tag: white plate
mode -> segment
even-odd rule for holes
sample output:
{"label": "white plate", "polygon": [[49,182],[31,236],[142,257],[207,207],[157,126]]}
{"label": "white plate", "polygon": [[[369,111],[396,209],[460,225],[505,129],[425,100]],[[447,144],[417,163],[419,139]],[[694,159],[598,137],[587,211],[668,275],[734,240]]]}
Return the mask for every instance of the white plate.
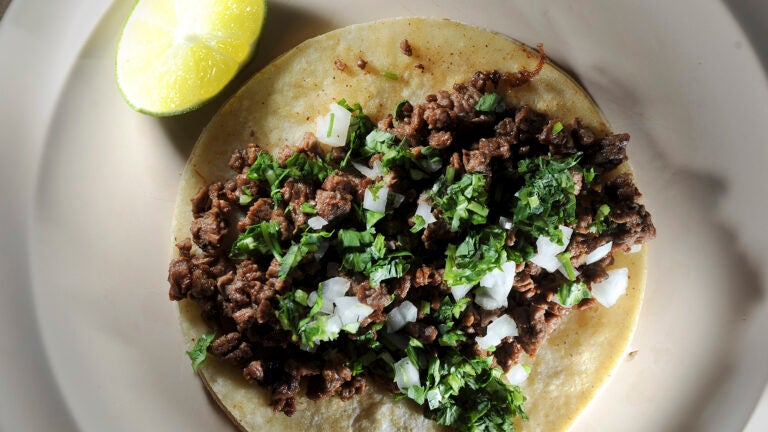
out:
{"label": "white plate", "polygon": [[[682,430],[732,431],[744,429],[768,380],[768,350],[763,336],[768,330],[765,263],[768,252],[765,223],[768,176],[768,83],[755,50],[768,51],[761,31],[768,21],[765,5],[750,9],[737,0],[730,6],[714,1],[577,2],[489,2],[470,7],[458,0],[447,2],[344,2],[272,2],[258,57],[226,92],[230,94],[245,78],[275,56],[304,39],[343,25],[397,15],[428,15],[449,17],[498,30],[531,44],[542,41],[553,59],[580,78],[618,130],[632,133],[631,156],[660,236],[652,244],[647,299],[632,347],[639,352],[623,364],[608,388],[587,411],[575,430],[671,431]],[[0,273],[0,429],[20,431],[232,430],[191,371],[183,352],[174,305],[167,300],[166,271],[170,222],[178,177],[196,136],[225,96],[198,111],[178,118],[156,119],[132,112],[121,100],[113,79],[114,49],[122,23],[134,2],[16,0],[0,23]],[[752,432],[768,428],[765,405],[748,427]]]}

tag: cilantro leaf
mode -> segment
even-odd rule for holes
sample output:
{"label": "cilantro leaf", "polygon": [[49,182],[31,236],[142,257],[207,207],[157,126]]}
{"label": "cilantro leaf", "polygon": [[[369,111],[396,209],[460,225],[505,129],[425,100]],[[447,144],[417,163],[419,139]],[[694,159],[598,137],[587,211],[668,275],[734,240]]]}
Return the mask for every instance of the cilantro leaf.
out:
{"label": "cilantro leaf", "polygon": [[199,367],[205,360],[207,356],[207,349],[215,337],[215,333],[211,332],[202,335],[198,338],[192,350],[186,352],[187,356],[189,357],[192,362],[192,367],[195,372],[197,372]]}
{"label": "cilantro leaf", "polygon": [[576,166],[581,154],[577,154],[564,159],[555,159],[551,157],[543,157],[521,160],[518,165],[518,173],[524,176],[524,186],[516,192],[513,218],[513,222],[518,229],[534,238],[544,235],[556,242],[562,242],[562,235],[559,225],[573,225],[576,220],[575,212],[576,206],[575,185],[569,168]]}
{"label": "cilantro leaf", "polygon": [[240,234],[233,244],[230,253],[230,257],[234,259],[244,259],[251,255],[258,254],[264,255],[271,252],[275,257],[280,258],[282,255],[282,249],[279,243],[279,225],[273,221],[267,221],[248,227],[246,231]]}
{"label": "cilantro leaf", "polygon": [[579,303],[584,299],[592,297],[591,293],[585,283],[581,282],[565,282],[559,289],[557,295],[560,304],[566,307],[571,307]]}
{"label": "cilantro leaf", "polygon": [[427,224],[423,216],[419,215],[415,215],[413,218],[414,223],[413,228],[412,226],[410,230],[412,233],[416,233],[425,228]]}
{"label": "cilantro leaf", "polygon": [[282,258],[278,258],[281,264],[279,269],[278,276],[283,279],[300,261],[303,257],[309,253],[318,251],[321,241],[325,238],[329,238],[334,233],[323,231],[314,231],[316,232],[305,231],[302,235],[299,243],[293,242]]}
{"label": "cilantro leaf", "polygon": [[441,177],[427,194],[434,204],[440,207],[446,220],[450,223],[450,229],[455,232],[468,224],[478,225],[485,224],[488,213],[487,201],[488,197],[485,189],[486,179],[484,175],[479,173],[467,173],[457,182],[450,184],[445,176]]}
{"label": "cilantro leaf", "polygon": [[316,210],[315,206],[308,202],[303,202],[300,207],[300,211],[305,214],[317,214],[317,210]]}
{"label": "cilantro leaf", "polygon": [[596,215],[593,220],[589,227],[589,231],[592,232],[602,233],[607,227],[605,219],[610,212],[610,208],[607,204],[602,204],[598,209]]}
{"label": "cilantro leaf", "polygon": [[251,180],[259,180],[268,182],[270,186],[270,195],[276,207],[278,202],[282,200],[281,187],[288,178],[292,178],[302,181],[317,181],[322,182],[334,169],[330,166],[321,158],[312,159],[305,153],[295,153],[286,161],[284,165],[280,165],[268,152],[262,152],[258,154],[257,159],[247,172],[246,177]]}
{"label": "cilantro leaf", "polygon": [[482,95],[477,102],[474,107],[475,110],[483,112],[495,112],[497,113],[502,112],[506,109],[503,98],[501,95],[494,93],[488,93]]}
{"label": "cilantro leaf", "polygon": [[470,233],[459,245],[449,244],[446,253],[446,265],[444,277],[449,286],[453,286],[469,284],[473,285],[478,283],[489,271],[498,268],[507,261],[507,253],[504,247],[507,232],[498,226],[487,226],[478,231]]}
{"label": "cilantro leaf", "polygon": [[351,106],[347,103],[345,99],[341,99],[336,103],[352,113],[346,144],[348,148],[347,154],[340,164],[340,168],[345,168],[348,164],[352,154],[364,146],[366,137],[375,127],[373,121],[364,113],[361,105],[358,102]]}
{"label": "cilantro leaf", "polygon": [[552,135],[556,135],[560,133],[564,128],[563,124],[560,122],[556,122],[553,126],[551,131]]}
{"label": "cilantro leaf", "polygon": [[571,262],[571,253],[566,251],[556,256],[558,260],[562,266],[565,271],[567,279],[571,281],[576,280],[576,272]]}

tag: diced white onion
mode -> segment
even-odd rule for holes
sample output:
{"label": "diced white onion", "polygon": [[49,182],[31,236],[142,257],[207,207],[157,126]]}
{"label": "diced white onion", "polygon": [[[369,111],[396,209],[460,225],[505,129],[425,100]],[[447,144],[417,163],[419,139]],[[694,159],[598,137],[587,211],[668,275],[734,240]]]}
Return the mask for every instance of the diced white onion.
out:
{"label": "diced white onion", "polygon": [[427,225],[431,224],[437,220],[433,215],[431,206],[425,202],[420,200],[416,209],[415,216],[420,216],[423,218]]}
{"label": "diced white onion", "polygon": [[560,229],[562,233],[563,242],[562,246],[555,243],[545,236],[541,236],[536,240],[537,249],[537,253],[530,261],[543,268],[551,273],[556,271],[561,264],[557,259],[557,255],[566,250],[574,229],[560,225]]}
{"label": "diced white onion", "polygon": [[329,317],[326,321],[325,327],[324,327],[326,335],[338,335],[343,325],[343,324],[339,316],[334,315]]}
{"label": "diced white onion", "polygon": [[334,147],[340,147],[345,145],[350,124],[351,118],[351,113],[346,109],[335,103],[330,104],[330,113],[317,119],[317,125],[316,136],[320,142]]}
{"label": "diced white onion", "polygon": [[636,253],[642,250],[643,245],[641,244],[632,245],[628,253]]}
{"label": "diced white onion", "polygon": [[606,256],[610,253],[612,246],[612,241],[598,247],[587,255],[586,258],[585,264],[589,265],[600,260]]}
{"label": "diced white onion", "polygon": [[315,259],[319,261],[324,256],[327,251],[329,247],[330,243],[328,240],[324,240],[319,243],[318,248],[318,249],[314,254]]}
{"label": "diced white onion", "polygon": [[405,197],[403,194],[396,193],[392,193],[393,199],[393,204],[392,204],[394,208],[398,208],[404,201]]}
{"label": "diced white onion", "polygon": [[369,167],[363,164],[353,161],[352,164],[359,172],[368,178],[376,180],[375,179],[380,176],[384,174],[381,166],[381,162],[377,160],[373,163],[373,168],[369,168]]}
{"label": "diced white onion", "polygon": [[606,280],[592,284],[592,296],[605,307],[610,307],[615,304],[619,297],[625,294],[628,286],[628,268],[619,268],[607,271],[608,277]]}
{"label": "diced white onion", "polygon": [[476,341],[480,348],[487,350],[490,347],[499,345],[503,339],[509,336],[513,337],[518,335],[518,329],[516,323],[509,315],[504,314],[493,321],[488,325],[486,337],[476,337]]}
{"label": "diced white onion", "polygon": [[386,209],[387,197],[390,190],[386,187],[381,187],[375,197],[370,188],[366,188],[364,197],[363,208],[372,211],[380,213],[385,213]]}
{"label": "diced white onion", "polygon": [[312,229],[317,230],[321,229],[322,228],[329,223],[328,222],[327,220],[319,216],[314,216],[308,220],[307,223]]}
{"label": "diced white onion", "polygon": [[437,172],[442,166],[442,161],[439,159],[435,159],[433,160],[429,160],[425,166],[424,165],[425,170],[431,173]]}
{"label": "diced white onion", "polygon": [[510,369],[506,374],[507,381],[512,385],[519,385],[523,383],[527,379],[530,374],[529,369],[520,364],[516,364],[510,368]]}
{"label": "diced white onion", "polygon": [[479,282],[480,288],[476,291],[475,302],[486,310],[490,310],[508,306],[507,298],[514,282],[514,278],[516,271],[516,263],[511,261],[502,265],[500,269],[495,269],[485,275]]}
{"label": "diced white onion", "polygon": [[339,317],[343,326],[353,323],[360,323],[369,315],[373,312],[373,308],[361,302],[354,296],[342,296],[344,297],[339,297],[334,300],[336,307],[334,310],[334,315]]}
{"label": "diced white onion", "polygon": [[418,311],[415,305],[409,301],[406,300],[395,308],[393,308],[387,316],[387,332],[391,333],[399,330],[405,326],[409,322],[416,322]]}
{"label": "diced white onion", "polygon": [[508,230],[513,228],[514,226],[512,220],[503,216],[499,216],[499,226],[500,226],[504,229]]}
{"label": "diced white onion", "polygon": [[457,301],[465,297],[470,290],[471,290],[474,285],[470,284],[463,285],[458,285],[451,287],[451,292],[453,296],[455,301]]}
{"label": "diced white onion", "polygon": [[333,304],[336,299],[345,295],[351,284],[349,280],[341,277],[335,277],[322,282],[321,281],[322,293],[322,302],[321,311],[328,314],[333,313]]}
{"label": "diced white onion", "polygon": [[418,368],[411,362],[410,358],[405,357],[394,364],[395,376],[395,381],[399,389],[404,391],[413,386],[421,386]]}

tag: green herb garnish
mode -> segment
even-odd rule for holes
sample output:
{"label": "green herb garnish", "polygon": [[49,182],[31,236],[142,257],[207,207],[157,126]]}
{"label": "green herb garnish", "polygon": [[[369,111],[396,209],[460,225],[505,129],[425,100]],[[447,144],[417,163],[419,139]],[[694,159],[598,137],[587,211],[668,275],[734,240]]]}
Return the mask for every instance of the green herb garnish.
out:
{"label": "green herb garnish", "polygon": [[246,231],[240,234],[233,244],[230,253],[230,258],[237,259],[244,259],[251,255],[262,255],[271,253],[276,257],[281,257],[282,253],[282,249],[279,243],[279,225],[273,221],[267,221],[248,227]]}
{"label": "green herb garnish", "polygon": [[570,281],[574,281],[576,278],[576,272],[571,262],[571,253],[566,251],[556,256],[559,262],[560,262],[564,270],[565,270],[566,276]]}
{"label": "green herb garnish", "polygon": [[305,202],[303,203],[302,203],[300,207],[300,211],[305,214],[313,214],[311,215],[317,214],[317,211],[315,207],[311,203]]}
{"label": "green herb garnish", "polygon": [[370,119],[363,111],[362,107],[358,102],[351,106],[347,103],[345,99],[341,99],[336,103],[352,113],[346,143],[348,150],[344,158],[340,164],[340,168],[346,168],[353,153],[364,146],[366,136],[376,127]]}
{"label": "green herb garnish", "polygon": [[475,225],[485,224],[488,213],[487,194],[485,187],[486,180],[484,175],[479,173],[467,173],[457,182],[449,184],[446,177],[441,177],[427,194],[434,204],[440,207],[446,220],[450,223],[450,229],[455,232],[469,223]]}
{"label": "green herb garnish", "polygon": [[477,102],[474,107],[475,110],[483,112],[502,112],[506,109],[505,106],[503,97],[501,95],[494,93],[488,93],[481,96]]}
{"label": "green herb garnish", "polygon": [[504,247],[507,232],[500,227],[492,226],[487,226],[475,232],[470,232],[464,240],[458,245],[449,244],[446,254],[446,265],[444,277],[449,286],[453,286],[469,284],[473,285],[478,283],[487,273],[494,269],[499,268],[504,263],[508,261],[507,253]]}
{"label": "green herb garnish", "polygon": [[541,157],[534,159],[526,159],[519,162],[518,167],[518,173],[524,177],[524,185],[515,195],[516,199],[514,209],[513,222],[519,230],[535,238],[543,235],[558,243],[562,243],[562,233],[558,226],[563,225],[572,225],[576,220],[575,212],[576,206],[575,186],[570,169],[576,165],[582,154],[578,153],[570,157],[563,159],[555,159],[551,157]]}
{"label": "green herb garnish", "polygon": [[576,305],[584,299],[592,297],[591,293],[585,283],[581,282],[565,282],[559,289],[557,295],[560,304],[566,307],[571,307]]}
{"label": "green herb garnish", "polygon": [[312,159],[304,153],[296,153],[287,160],[284,165],[280,165],[268,152],[261,152],[254,163],[247,172],[246,177],[251,180],[258,180],[267,181],[270,186],[270,195],[276,207],[282,196],[280,190],[285,182],[290,178],[300,181],[311,182],[317,181],[321,182],[335,170],[320,158]]}
{"label": "green herb garnish", "polygon": [[563,124],[561,122],[557,122],[553,125],[552,130],[552,135],[556,135],[560,133],[564,128]]}
{"label": "green herb garnish", "polygon": [[610,212],[610,208],[607,204],[602,204],[598,209],[592,223],[591,223],[589,227],[589,231],[595,233],[593,232],[602,233],[606,229],[607,225],[605,219]]}
{"label": "green herb garnish", "polygon": [[331,137],[334,123],[335,119],[335,113],[331,112],[333,113],[330,113],[330,118],[328,128],[326,135],[326,137]]}
{"label": "green herb garnish", "polygon": [[191,351],[185,352],[192,362],[192,367],[195,372],[197,372],[199,367],[205,360],[207,356],[207,349],[214,339],[216,334],[212,332],[201,335],[197,340],[194,346]]}
{"label": "green herb garnish", "polygon": [[383,71],[382,70],[381,75],[391,80],[396,80],[398,79],[398,75],[392,72],[388,71]]}

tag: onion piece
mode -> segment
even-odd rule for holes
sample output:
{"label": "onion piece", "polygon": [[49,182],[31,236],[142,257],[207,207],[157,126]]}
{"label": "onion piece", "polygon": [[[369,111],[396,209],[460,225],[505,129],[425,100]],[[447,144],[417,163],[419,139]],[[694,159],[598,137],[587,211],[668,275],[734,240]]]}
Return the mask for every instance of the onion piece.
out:
{"label": "onion piece", "polygon": [[[558,271],[562,274],[567,278],[569,278],[568,272],[567,272],[561,262],[559,268],[558,266]],[[577,276],[581,273],[574,267],[573,270],[574,275]]]}
{"label": "onion piece", "polygon": [[394,364],[395,376],[395,381],[399,389],[404,391],[413,386],[420,386],[421,384],[418,368],[411,362],[410,358],[405,357]]}
{"label": "onion piece", "polygon": [[370,189],[370,187],[366,188],[364,196],[363,208],[372,211],[380,213],[385,213],[386,211],[387,195],[388,197],[389,189],[385,186],[379,189],[378,193],[374,196]]}
{"label": "onion piece", "polygon": [[536,240],[537,249],[537,253],[530,261],[543,268],[551,273],[556,271],[561,264],[556,256],[566,250],[570,241],[574,229],[562,225],[558,228],[562,231],[563,245],[559,245],[555,243],[547,237],[543,235]]}
{"label": "onion piece", "polygon": [[428,225],[438,220],[432,215],[432,209],[430,205],[424,201],[420,200],[419,202],[414,216],[421,216],[424,220],[427,226]]}
{"label": "onion piece", "polygon": [[628,252],[629,253],[636,253],[641,251],[642,250],[643,244],[636,244],[632,246],[631,246]]}
{"label": "onion piece", "polygon": [[391,194],[393,198],[392,203],[393,208],[398,208],[404,202],[405,198],[406,197],[402,194],[392,192],[394,193]]}
{"label": "onion piece", "polygon": [[318,141],[333,147],[341,147],[345,145],[351,120],[351,113],[346,109],[335,103],[330,104],[330,113],[325,116],[319,117],[316,122],[317,125],[316,134]]}
{"label": "onion piece", "polygon": [[589,265],[600,260],[606,256],[611,252],[613,242],[611,241],[598,247],[588,254],[586,258],[585,264]]}
{"label": "onion piece", "polygon": [[465,284],[463,285],[458,285],[451,287],[451,292],[453,296],[455,301],[457,301],[465,297],[469,291],[475,286],[471,284]]}
{"label": "onion piece", "polygon": [[516,364],[510,368],[510,369],[505,375],[509,384],[514,385],[519,385],[523,383],[527,379],[530,374],[530,369],[520,364]]}
{"label": "onion piece", "polygon": [[625,294],[628,286],[628,268],[619,268],[607,271],[608,278],[603,281],[592,284],[592,296],[605,307],[610,307],[615,304],[619,297]]}
{"label": "onion piece", "polygon": [[314,256],[316,260],[320,261],[329,248],[330,244],[330,243],[327,239],[322,241],[318,244],[318,250],[314,252]]}
{"label": "onion piece", "polygon": [[354,296],[342,296],[344,297],[339,297],[334,300],[336,307],[334,310],[334,315],[339,317],[343,326],[353,323],[360,323],[369,315],[373,312],[373,308],[361,302]]}
{"label": "onion piece", "polygon": [[513,229],[514,225],[512,220],[503,216],[499,216],[499,226],[506,230]]}
{"label": "onion piece", "polygon": [[376,179],[384,174],[383,170],[381,166],[381,162],[377,160],[373,163],[373,168],[369,168],[369,167],[363,164],[356,162],[351,162],[352,165],[362,174],[368,178],[372,179]]}
{"label": "onion piece", "polygon": [[508,306],[507,297],[512,288],[516,271],[516,262],[510,261],[503,264],[500,269],[495,269],[485,275],[479,282],[480,288],[476,291],[475,302],[484,309],[490,310]]}
{"label": "onion piece", "polygon": [[398,306],[392,309],[387,316],[387,332],[392,333],[397,331],[404,327],[409,322],[416,322],[418,311],[415,305],[411,302],[406,300]]}
{"label": "onion piece", "polygon": [[[322,282],[321,281],[322,295],[322,303],[320,311],[329,314],[333,314],[333,304],[336,299],[345,295],[351,284],[349,280],[341,277],[335,277]],[[314,301],[313,301],[310,306],[314,306]]]}
{"label": "onion piece", "polygon": [[432,173],[437,172],[441,167],[442,169],[442,162],[439,158],[434,160],[430,160],[424,165],[424,169],[429,172]]}
{"label": "onion piece", "polygon": [[515,321],[508,314],[503,314],[488,325],[486,336],[480,337],[481,336],[475,337],[479,347],[485,350],[493,346],[494,347],[499,345],[504,338],[509,337],[513,337],[518,335],[518,329]]}
{"label": "onion piece", "polygon": [[324,227],[324,226],[328,224],[327,220],[319,216],[313,216],[312,218],[308,219],[307,223],[309,227],[315,230],[318,230]]}

